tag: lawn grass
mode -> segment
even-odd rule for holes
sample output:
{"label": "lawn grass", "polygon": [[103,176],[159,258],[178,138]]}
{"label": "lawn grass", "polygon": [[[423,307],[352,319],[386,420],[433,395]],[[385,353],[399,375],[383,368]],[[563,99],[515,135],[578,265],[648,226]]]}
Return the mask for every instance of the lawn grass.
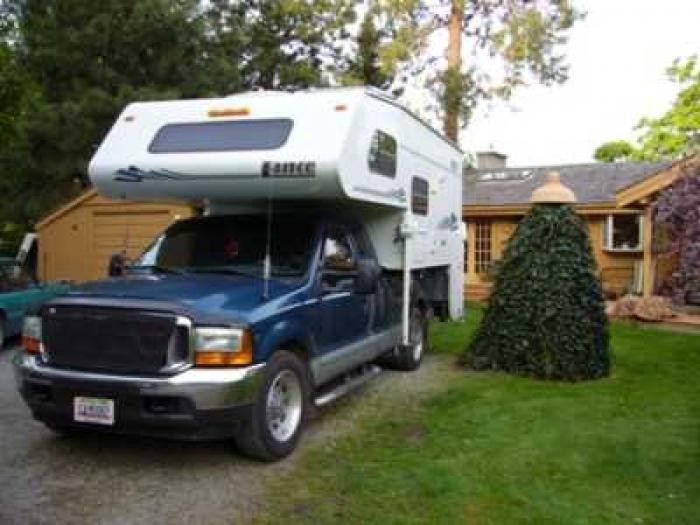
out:
{"label": "lawn grass", "polygon": [[[576,384],[539,381],[500,374],[464,372],[447,384],[442,392],[411,410],[378,415],[332,446],[311,451],[290,474],[280,479],[270,492],[268,513],[261,517],[261,522],[330,523],[660,523],[700,523],[700,336],[650,330],[619,323],[612,326],[612,346],[616,358],[611,378]],[[473,332],[480,312],[471,307],[466,322],[433,326],[433,352],[445,354],[460,352]]]}

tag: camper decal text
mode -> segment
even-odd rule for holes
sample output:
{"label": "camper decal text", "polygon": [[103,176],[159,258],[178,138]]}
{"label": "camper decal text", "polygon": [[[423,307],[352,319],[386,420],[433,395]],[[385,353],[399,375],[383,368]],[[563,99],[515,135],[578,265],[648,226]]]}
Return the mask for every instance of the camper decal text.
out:
{"label": "camper decal text", "polygon": [[257,178],[257,175],[253,174],[248,175],[212,174],[194,174],[180,173],[165,169],[156,169],[145,170],[132,165],[128,167],[120,169],[114,172],[114,180],[120,182],[134,182],[136,183],[144,181],[190,181],[239,179],[248,178]]}
{"label": "camper decal text", "polygon": [[313,178],[316,174],[316,162],[283,162],[263,161],[261,169],[261,176],[264,178]]}

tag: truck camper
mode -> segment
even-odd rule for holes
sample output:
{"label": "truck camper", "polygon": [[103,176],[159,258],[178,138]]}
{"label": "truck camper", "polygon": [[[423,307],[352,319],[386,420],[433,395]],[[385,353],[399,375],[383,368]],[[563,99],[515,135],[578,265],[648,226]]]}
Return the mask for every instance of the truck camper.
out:
{"label": "truck camper", "polygon": [[59,431],[89,429],[190,439],[234,438],[242,452],[264,460],[276,460],[293,451],[311,407],[327,404],[380,372],[377,364],[409,371],[419,367],[428,342],[427,322],[432,315],[443,320],[462,316],[464,226],[460,218],[462,153],[456,146],[384,93],[364,87],[290,92],[251,92],[223,98],[135,103],[125,107],[88,166],[91,179],[101,193],[117,199],[186,201],[202,206],[203,216],[174,223],[139,258],[125,277],[92,283],[47,303],[25,319],[25,351],[15,358],[18,387],[36,419]]}

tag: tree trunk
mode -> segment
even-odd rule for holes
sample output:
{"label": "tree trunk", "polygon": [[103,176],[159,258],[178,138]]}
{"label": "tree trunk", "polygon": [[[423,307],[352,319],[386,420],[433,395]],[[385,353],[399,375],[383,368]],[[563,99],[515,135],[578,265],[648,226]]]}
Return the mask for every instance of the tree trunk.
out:
{"label": "tree trunk", "polygon": [[461,107],[461,74],[460,76],[462,57],[462,34],[464,14],[464,0],[452,0],[451,14],[448,24],[447,70],[445,76],[444,111],[445,109],[444,132],[452,141],[458,142],[459,118]]}

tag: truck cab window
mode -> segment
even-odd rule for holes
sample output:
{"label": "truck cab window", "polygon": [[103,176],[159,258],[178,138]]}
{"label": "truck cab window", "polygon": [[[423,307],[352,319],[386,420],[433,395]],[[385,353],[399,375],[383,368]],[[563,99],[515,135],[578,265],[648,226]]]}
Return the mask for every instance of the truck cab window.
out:
{"label": "truck cab window", "polygon": [[330,232],[326,238],[324,245],[324,259],[323,266],[325,270],[330,270],[335,272],[352,271],[355,269],[355,259],[353,255],[352,247],[347,234],[340,232]]}
{"label": "truck cab window", "polygon": [[369,169],[375,173],[389,177],[394,178],[396,174],[397,154],[397,143],[395,138],[388,134],[378,130],[374,134],[371,141],[368,159]]}
{"label": "truck cab window", "polygon": [[[181,271],[195,273],[230,273],[245,274],[258,277],[262,276],[266,249],[267,226],[263,217],[254,215],[240,215],[193,219],[176,224],[165,232],[135,263],[135,267],[155,267],[162,270]],[[306,274],[311,255],[311,249],[314,238],[314,224],[299,217],[279,217],[273,222],[271,234],[272,276],[278,278],[299,278]]]}

